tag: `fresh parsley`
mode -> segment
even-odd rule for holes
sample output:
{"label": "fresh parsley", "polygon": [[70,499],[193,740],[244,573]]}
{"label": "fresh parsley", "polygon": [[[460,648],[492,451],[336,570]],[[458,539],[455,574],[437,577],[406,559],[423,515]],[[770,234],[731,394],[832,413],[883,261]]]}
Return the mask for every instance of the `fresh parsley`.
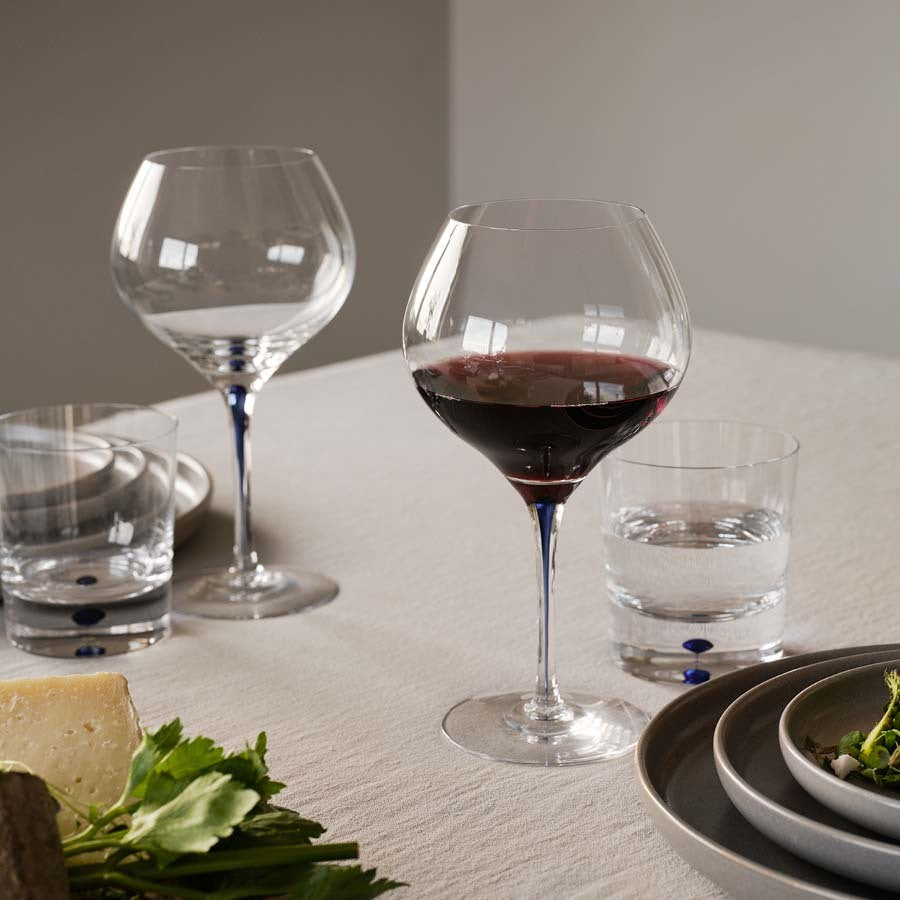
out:
{"label": "fresh parsley", "polygon": [[359,857],[356,843],[312,843],[326,830],[319,824],[270,801],[285,785],[271,779],[265,762],[266,734],[238,753],[228,753],[208,737],[184,738],[179,719],[145,734],[133,757],[128,780],[118,801],[106,808],[81,804],[50,784],[47,789],[61,803],[71,807],[88,825],[62,842],[73,897],[135,898],[148,894],[192,900],[238,900],[242,898],[285,896],[293,900],[369,900],[403,884],[376,877],[376,871],[332,863]]}

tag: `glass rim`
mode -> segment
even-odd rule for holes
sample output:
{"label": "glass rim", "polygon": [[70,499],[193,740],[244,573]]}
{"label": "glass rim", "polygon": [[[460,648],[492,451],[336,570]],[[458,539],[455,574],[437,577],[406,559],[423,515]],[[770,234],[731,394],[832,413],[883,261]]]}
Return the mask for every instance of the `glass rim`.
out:
{"label": "glass rim", "polygon": [[[15,410],[0,414],[0,430],[17,417],[76,407],[99,409],[107,409],[113,412],[140,412],[151,413],[167,421],[164,429],[147,437],[123,440],[110,449],[119,449],[127,447],[139,447],[170,436],[178,429],[179,421],[177,417],[154,406],[116,402],[88,402],[78,403],[47,404]],[[23,447],[5,440],[0,432],[0,448],[18,453],[51,454],[68,454],[97,453],[99,447]]]}
{"label": "glass rim", "polygon": [[[597,231],[623,228],[648,218],[645,210],[633,204],[596,198],[560,197],[520,197],[507,198],[463,204],[452,209],[447,215],[447,219],[473,229],[516,232],[542,232]],[[549,202],[575,204],[585,204],[630,211],[633,217],[624,222],[590,225],[578,225],[555,227],[489,225],[465,221],[461,216],[464,211],[470,211],[483,207],[491,207],[519,203],[534,203]]]}
{"label": "glass rim", "polygon": [[662,427],[683,424],[733,425],[765,432],[785,438],[789,448],[780,454],[743,463],[715,465],[692,465],[649,462],[627,458],[621,455],[625,448],[614,451],[610,456],[617,462],[629,465],[650,468],[676,470],[699,471],[733,470],[757,467],[786,461],[799,453],[800,443],[797,437],[789,432],[756,423],[733,419],[678,418],[660,422],[653,426],[655,431]]}
{"label": "glass rim", "polygon": [[144,156],[142,160],[173,169],[195,171],[234,168],[238,165],[219,163],[179,163],[166,157],[175,157],[179,154],[201,153],[207,151],[225,151],[229,150],[242,151],[276,151],[294,155],[292,159],[280,160],[276,162],[247,162],[239,164],[240,168],[257,169],[299,165],[319,158],[315,150],[301,146],[269,144],[222,144],[220,145],[192,145],[154,150]]}

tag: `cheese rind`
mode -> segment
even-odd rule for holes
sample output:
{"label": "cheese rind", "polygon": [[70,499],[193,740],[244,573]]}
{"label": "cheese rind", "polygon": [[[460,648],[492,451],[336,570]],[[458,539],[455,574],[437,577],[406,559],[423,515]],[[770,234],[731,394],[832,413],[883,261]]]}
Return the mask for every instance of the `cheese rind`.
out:
{"label": "cheese rind", "polygon": [[[124,676],[117,672],[20,679],[0,682],[0,760],[21,762],[36,774],[82,804],[111,804],[119,797],[126,783],[132,756],[141,739],[139,720]],[[86,824],[65,807],[58,815],[59,830],[64,837]]]}

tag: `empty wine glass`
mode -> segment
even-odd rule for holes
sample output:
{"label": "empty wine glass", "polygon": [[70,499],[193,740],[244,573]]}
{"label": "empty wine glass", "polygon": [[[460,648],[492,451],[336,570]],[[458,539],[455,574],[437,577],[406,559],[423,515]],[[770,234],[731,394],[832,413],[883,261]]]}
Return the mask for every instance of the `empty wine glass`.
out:
{"label": "empty wine glass", "polygon": [[262,567],[253,544],[250,516],[250,421],[257,393],[281,364],[337,315],[350,289],[355,269],[355,248],[350,225],[337,193],[317,155],[307,148],[211,146],[158,151],[145,156],[124,200],[113,235],[111,261],[113,280],[120,295],[155,336],[182,355],[218,389],[226,402],[235,445],[235,519],[234,560],[231,567],[204,571],[179,584],[175,607],[188,613],[219,618],[259,618],[296,612],[332,600],[339,587],[323,575]]}
{"label": "empty wine glass", "polygon": [[621,755],[631,748],[648,717],[629,703],[588,693],[559,693],[554,662],[553,586],[556,536],[566,500],[604,455],[645,428],[665,407],[683,378],[690,351],[690,325],[683,295],[663,246],[644,212],[635,207],[596,200],[504,200],[461,207],[450,214],[422,266],[405,314],[403,349],[418,391],[435,414],[455,434],[482,452],[506,477],[528,506],[536,532],[538,557],[538,657],[535,690],[469,698],[451,709],[442,723],[446,736],[459,747],[486,758],[550,766],[592,761]]}

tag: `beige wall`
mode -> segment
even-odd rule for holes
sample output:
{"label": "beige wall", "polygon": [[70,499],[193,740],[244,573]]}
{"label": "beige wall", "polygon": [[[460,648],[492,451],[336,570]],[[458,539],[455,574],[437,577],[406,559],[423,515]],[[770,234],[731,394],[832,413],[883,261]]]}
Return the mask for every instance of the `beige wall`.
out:
{"label": "beige wall", "polygon": [[141,3],[134,0],[37,1],[6,4],[0,33],[0,79],[3,95],[0,176],[0,303],[3,346],[0,410],[69,399],[154,400],[206,387],[189,366],[148,334],[115,295],[107,272],[109,239],[120,201],[141,156],[153,148],[199,143],[289,143],[317,148],[344,200],[358,240],[359,264],[355,286],[340,316],[285,367],[309,366],[398,346],[402,313],[417,267],[446,209],[447,111],[446,4],[441,0],[200,0]]}
{"label": "beige wall", "polygon": [[697,323],[740,332],[891,353],[900,351],[900,6],[892,0],[496,0],[451,0],[451,201],[529,195],[590,196],[634,202],[648,210],[672,256]]}

